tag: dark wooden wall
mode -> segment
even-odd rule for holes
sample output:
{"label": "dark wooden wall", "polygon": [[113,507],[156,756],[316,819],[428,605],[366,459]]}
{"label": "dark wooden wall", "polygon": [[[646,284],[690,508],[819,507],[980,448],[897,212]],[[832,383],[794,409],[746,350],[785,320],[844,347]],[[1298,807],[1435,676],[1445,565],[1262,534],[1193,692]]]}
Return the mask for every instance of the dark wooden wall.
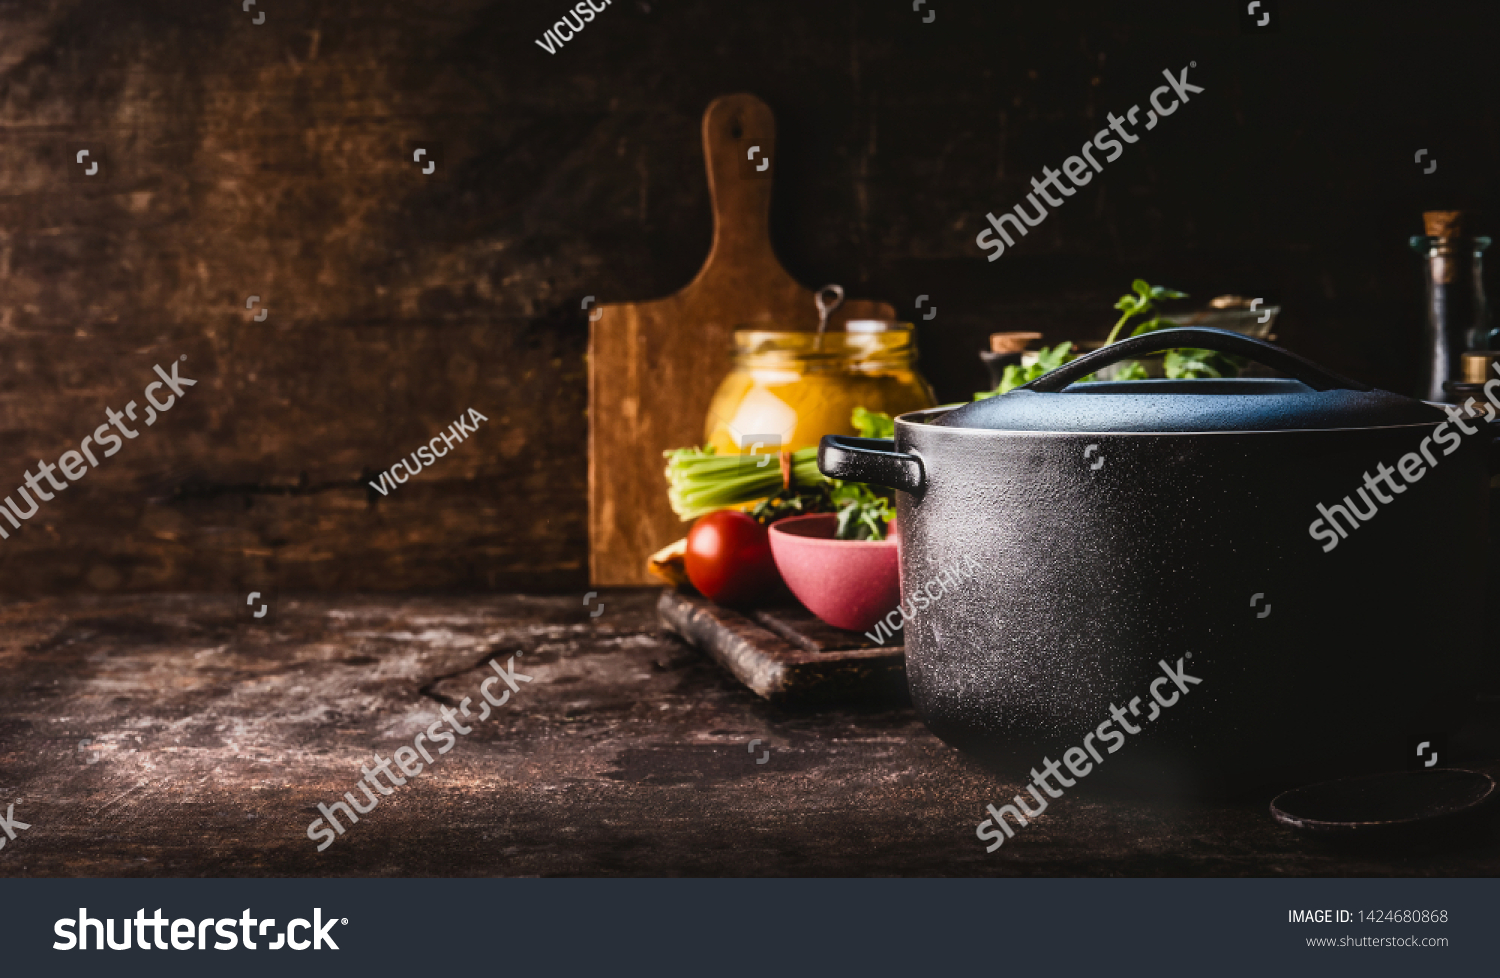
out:
{"label": "dark wooden wall", "polygon": [[[990,3],[929,0],[930,25],[905,2],[618,0],[553,56],[534,44],[565,4],[260,0],[247,14],[235,0],[0,3],[0,492],[41,459],[54,462],[180,355],[182,373],[200,381],[183,402],[0,543],[0,593],[183,589],[582,589],[586,585],[585,295],[611,300],[657,298],[688,282],[708,249],[710,226],[697,120],[714,95],[750,90],[773,106],[781,129],[772,233],[786,266],[810,287],[833,281],[913,315],[916,295],[928,294],[939,314],[919,324],[926,369],[944,398],[966,397],[984,378],[974,354],[990,330],[1040,328],[1052,340],[1103,337],[1114,297],[1137,275],[1206,297],[1231,290],[1283,303],[1282,341],[1340,371],[1405,392],[1415,384],[1421,265],[1405,246],[1424,208],[1493,206],[1500,132],[1495,119],[1497,17],[1494,3],[1282,4],[1279,35],[1241,35],[1237,3]],[[1157,127],[1002,259],[988,264],[973,242],[988,210],[1015,205],[1043,165],[1057,167],[1088,136],[1193,60],[1190,79],[1207,90]],[[471,440],[386,498],[363,483],[473,407],[489,418]],[[102,171],[86,179],[74,154],[87,147]],[[410,160],[414,146],[430,146],[431,176]],[[1440,162],[1430,176],[1412,161],[1418,147]],[[261,323],[243,305],[255,293],[270,313]]]}

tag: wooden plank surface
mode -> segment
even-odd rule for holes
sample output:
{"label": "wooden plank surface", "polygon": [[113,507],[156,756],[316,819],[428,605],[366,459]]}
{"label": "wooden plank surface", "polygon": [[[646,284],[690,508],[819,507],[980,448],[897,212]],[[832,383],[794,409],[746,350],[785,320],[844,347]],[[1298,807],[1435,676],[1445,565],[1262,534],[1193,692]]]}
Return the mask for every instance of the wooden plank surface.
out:
{"label": "wooden plank surface", "polygon": [[[704,442],[704,421],[715,389],[730,369],[733,330],[751,326],[783,330],[814,330],[819,320],[812,291],[796,282],[782,267],[771,246],[769,228],[770,196],[778,159],[774,119],[768,106],[750,94],[717,98],[703,115],[702,136],[714,221],[713,247],[693,281],[671,297],[647,302],[604,304],[592,313],[589,365],[590,417],[589,493],[590,575],[595,585],[651,584],[646,565],[647,556],[686,534],[686,527],[667,504],[664,451]],[[837,328],[849,318],[892,318],[895,311],[887,304],[851,299],[836,311],[829,323]],[[755,168],[769,158],[764,174]],[[750,149],[760,147],[751,166]]]}
{"label": "wooden plank surface", "polygon": [[[31,825],[0,852],[0,873],[7,876],[954,875],[1461,875],[1500,876],[1500,841],[1437,841],[1431,846],[1349,852],[1321,846],[1272,821],[1267,796],[1212,802],[1073,789],[993,855],[974,836],[985,807],[1024,790],[979,768],[932,736],[908,707],[858,706],[792,712],[759,698],[657,624],[658,590],[603,591],[597,619],[574,598],[511,596],[464,598],[283,595],[265,624],[248,625],[234,601],[201,595],[111,596],[15,601],[0,605],[0,805]],[[519,651],[520,692],[415,779],[399,787],[322,853],[305,834],[308,824],[353,784],[377,750],[385,758],[475,691],[491,672],[484,662]],[[1495,774],[1500,724],[1493,703],[1474,726],[1449,741],[1457,763]]]}

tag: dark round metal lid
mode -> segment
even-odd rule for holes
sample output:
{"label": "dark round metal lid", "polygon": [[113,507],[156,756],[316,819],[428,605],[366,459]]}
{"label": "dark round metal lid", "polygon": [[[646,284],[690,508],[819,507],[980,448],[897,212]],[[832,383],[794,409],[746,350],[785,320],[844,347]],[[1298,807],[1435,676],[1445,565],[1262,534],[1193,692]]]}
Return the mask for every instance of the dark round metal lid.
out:
{"label": "dark round metal lid", "polygon": [[1493,800],[1496,782],[1482,773],[1452,769],[1438,769],[1430,771],[1394,773],[1342,779],[1303,787],[1282,793],[1271,802],[1271,813],[1277,821],[1294,828],[1323,833],[1369,833],[1445,821],[1476,810]]}
{"label": "dark round metal lid", "polygon": [[[1335,374],[1275,345],[1225,330],[1189,327],[1155,331],[1093,351],[1010,393],[970,403],[943,416],[934,424],[971,429],[1064,432],[1192,432],[1348,429],[1433,424],[1445,420],[1443,411],[1417,400],[1370,387]],[[1185,347],[1201,348],[1248,357],[1291,375],[1292,379],[1152,380],[1079,383],[1074,382],[1114,362],[1162,350]]]}

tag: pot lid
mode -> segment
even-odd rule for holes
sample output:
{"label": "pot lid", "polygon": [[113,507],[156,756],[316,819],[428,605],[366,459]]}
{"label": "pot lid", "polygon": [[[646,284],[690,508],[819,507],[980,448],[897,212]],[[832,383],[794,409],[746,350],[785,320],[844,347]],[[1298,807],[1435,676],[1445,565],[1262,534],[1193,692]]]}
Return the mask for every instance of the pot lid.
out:
{"label": "pot lid", "polygon": [[1284,792],[1271,802],[1271,813],[1278,822],[1304,831],[1369,836],[1426,830],[1438,834],[1450,829],[1458,818],[1475,812],[1493,802],[1496,786],[1494,780],[1482,773],[1455,769],[1435,769],[1340,779]]}
{"label": "pot lid", "polygon": [[[1372,388],[1332,372],[1278,346],[1231,331],[1201,327],[1163,329],[1120,341],[1078,358],[1009,393],[970,403],[932,422],[940,426],[990,430],[1068,432],[1194,432],[1347,429],[1432,424],[1445,420],[1443,411],[1415,399]],[[1247,357],[1290,375],[1292,379],[1148,380],[1076,383],[1081,378],[1118,361],[1185,346]]]}

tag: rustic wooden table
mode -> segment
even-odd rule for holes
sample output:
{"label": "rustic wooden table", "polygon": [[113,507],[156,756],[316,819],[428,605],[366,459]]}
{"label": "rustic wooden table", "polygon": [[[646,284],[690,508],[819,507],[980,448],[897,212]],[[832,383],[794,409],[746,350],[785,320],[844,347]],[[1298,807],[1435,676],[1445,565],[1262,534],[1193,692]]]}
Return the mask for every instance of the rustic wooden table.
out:
{"label": "rustic wooden table", "polygon": [[[0,803],[27,825],[0,853],[0,873],[7,876],[894,875],[1496,875],[1500,870],[1496,833],[1458,844],[1438,840],[1418,850],[1349,852],[1315,844],[1271,822],[1265,797],[1211,805],[1071,794],[992,856],[973,835],[985,805],[1021,790],[985,773],[930,735],[909,708],[784,712],[756,698],[705,658],[658,628],[654,589],[606,591],[589,607],[568,597],[283,597],[259,624],[246,619],[241,595],[180,595],[33,600],[0,607]],[[519,652],[515,670],[534,678],[486,720],[459,718],[473,730],[320,853],[306,834],[310,822],[349,789],[376,752],[387,758],[468,696],[477,704],[490,659]]]}

